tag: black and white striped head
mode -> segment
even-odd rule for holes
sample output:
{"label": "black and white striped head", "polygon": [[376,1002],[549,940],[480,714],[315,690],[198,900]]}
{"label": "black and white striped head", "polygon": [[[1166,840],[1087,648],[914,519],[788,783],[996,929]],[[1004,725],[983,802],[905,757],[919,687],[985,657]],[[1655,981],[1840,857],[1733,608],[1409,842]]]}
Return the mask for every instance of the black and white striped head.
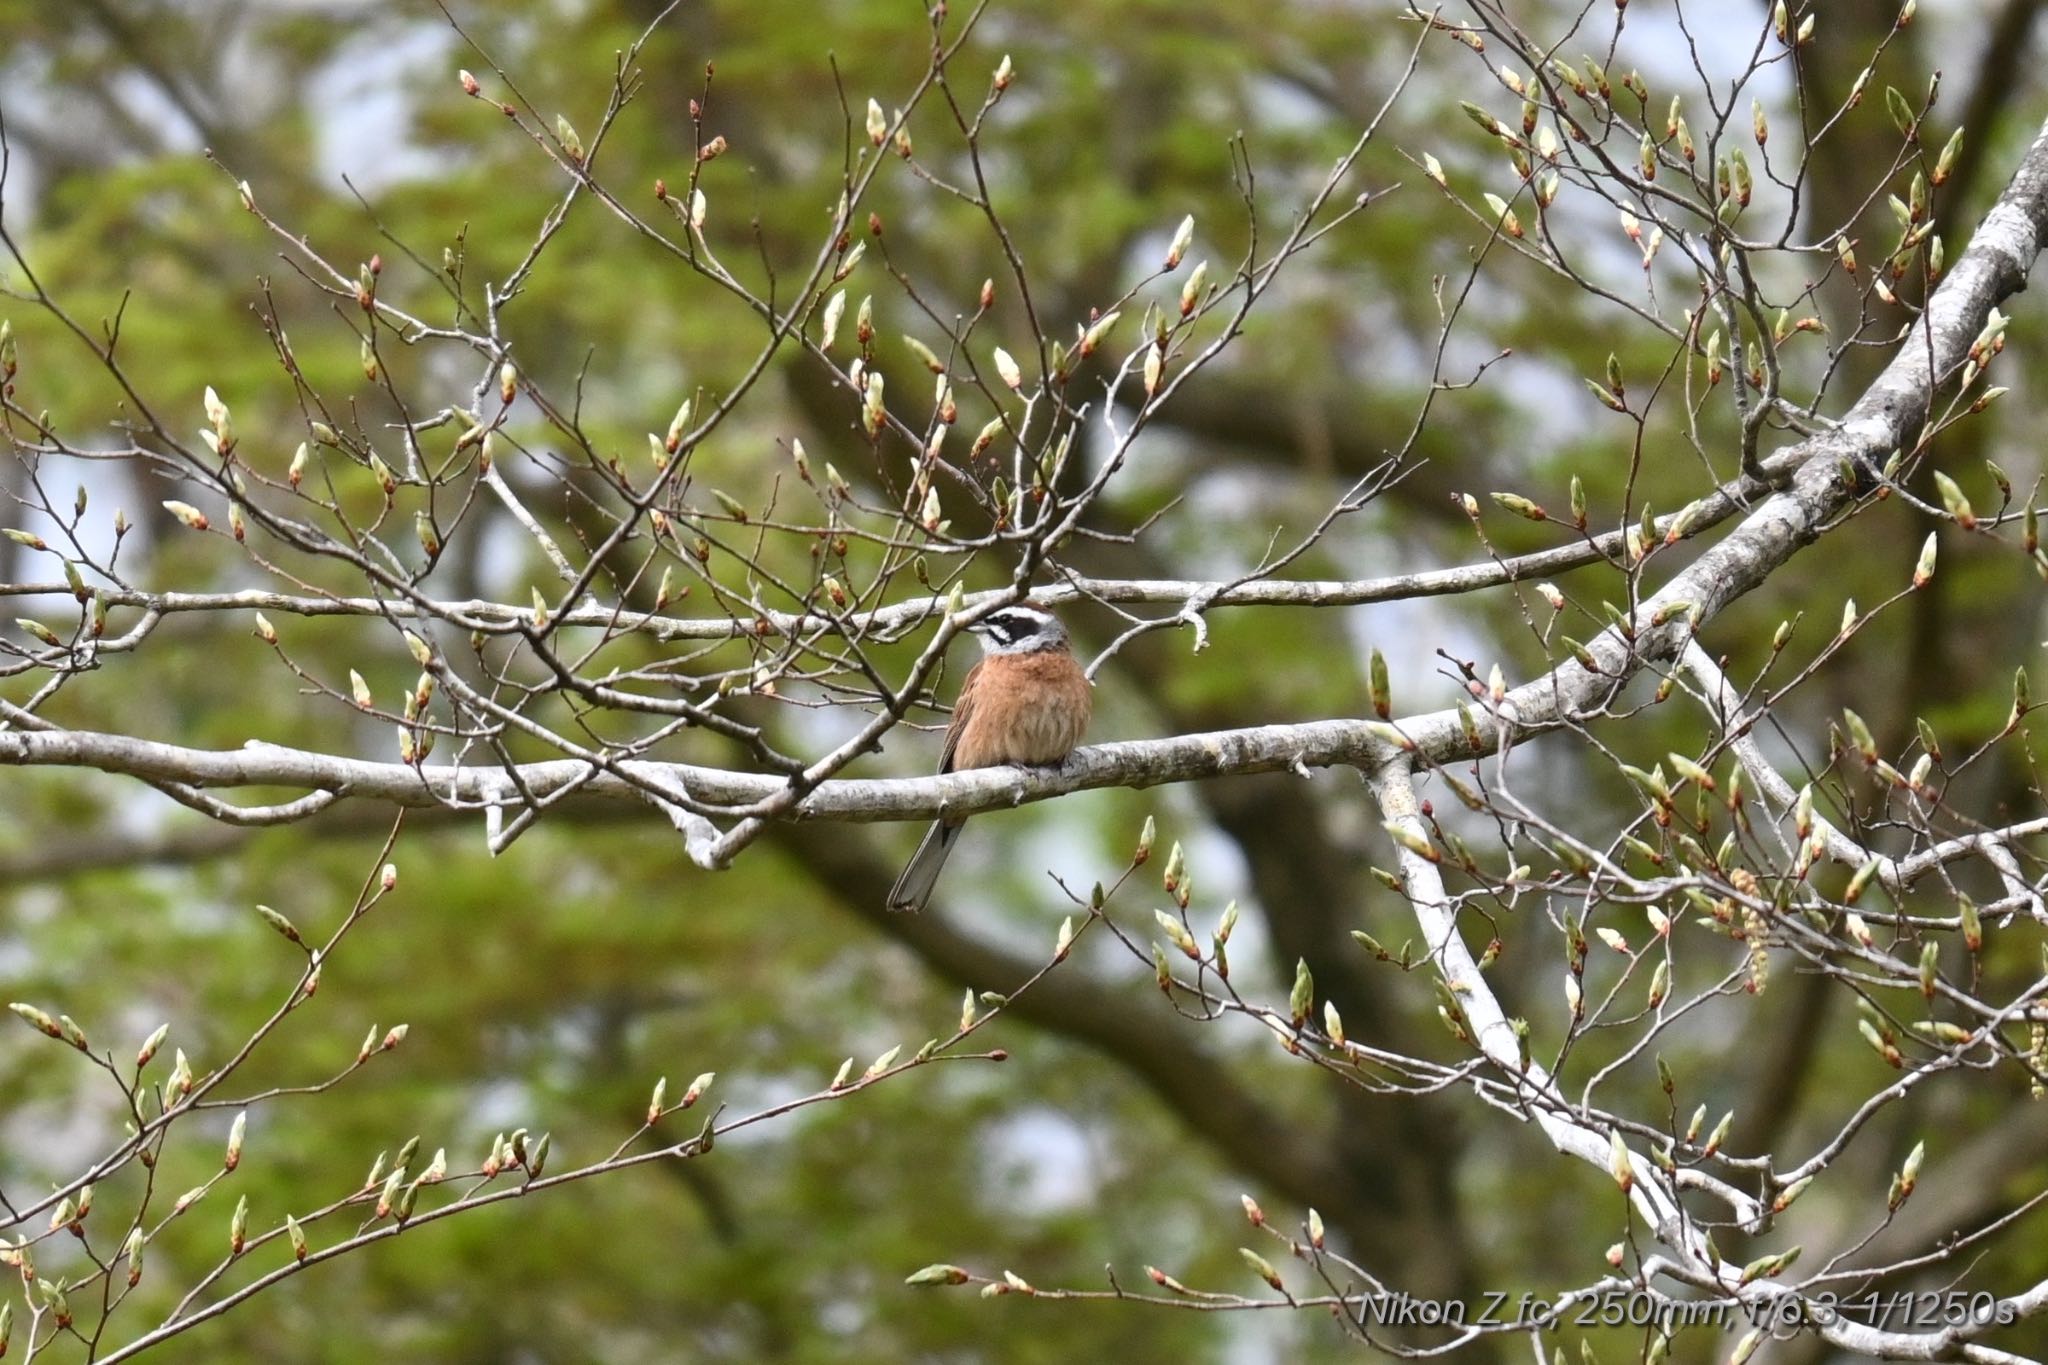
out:
{"label": "black and white striped head", "polygon": [[988,655],[1020,654],[1068,648],[1067,633],[1059,621],[1046,611],[1026,604],[999,609],[967,628],[982,638],[984,653]]}

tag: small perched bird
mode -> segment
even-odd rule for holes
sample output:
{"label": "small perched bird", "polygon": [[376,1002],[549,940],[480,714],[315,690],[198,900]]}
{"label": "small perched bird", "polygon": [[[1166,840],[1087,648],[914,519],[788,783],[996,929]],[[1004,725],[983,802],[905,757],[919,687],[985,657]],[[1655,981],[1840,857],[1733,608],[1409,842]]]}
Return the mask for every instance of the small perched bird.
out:
{"label": "small perched bird", "polygon": [[[957,697],[938,768],[939,772],[1013,764],[1060,764],[1079,742],[1092,713],[1091,687],[1060,622],[1043,609],[1021,604],[993,612],[968,628],[982,638],[984,656],[968,673]],[[889,905],[892,910],[917,911],[927,904],[940,871],[965,822],[941,818],[933,824],[890,892]]]}

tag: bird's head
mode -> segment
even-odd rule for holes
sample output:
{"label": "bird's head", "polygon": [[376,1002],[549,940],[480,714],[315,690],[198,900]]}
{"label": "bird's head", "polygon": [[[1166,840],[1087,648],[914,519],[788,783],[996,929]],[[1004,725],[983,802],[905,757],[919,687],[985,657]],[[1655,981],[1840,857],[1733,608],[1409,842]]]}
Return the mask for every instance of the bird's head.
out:
{"label": "bird's head", "polygon": [[1068,647],[1068,636],[1060,622],[1047,611],[1030,605],[1016,605],[997,610],[970,625],[967,629],[981,637],[985,654],[1020,654]]}

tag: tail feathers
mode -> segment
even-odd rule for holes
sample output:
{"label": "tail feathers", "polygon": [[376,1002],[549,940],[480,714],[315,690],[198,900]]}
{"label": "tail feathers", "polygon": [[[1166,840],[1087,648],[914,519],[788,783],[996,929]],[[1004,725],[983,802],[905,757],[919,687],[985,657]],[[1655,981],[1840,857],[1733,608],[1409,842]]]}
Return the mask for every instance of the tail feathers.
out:
{"label": "tail feathers", "polygon": [[929,900],[940,872],[962,829],[963,824],[940,821],[932,825],[890,892],[888,905],[891,910],[913,912],[922,910]]}

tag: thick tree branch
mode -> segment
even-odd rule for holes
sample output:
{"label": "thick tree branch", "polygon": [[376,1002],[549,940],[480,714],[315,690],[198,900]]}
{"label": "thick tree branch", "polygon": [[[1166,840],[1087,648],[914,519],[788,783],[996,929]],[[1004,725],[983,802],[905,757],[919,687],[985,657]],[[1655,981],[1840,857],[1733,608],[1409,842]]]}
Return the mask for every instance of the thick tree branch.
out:
{"label": "thick tree branch", "polygon": [[[1160,740],[1114,743],[1080,749],[1060,768],[992,768],[907,779],[839,779],[824,782],[787,812],[791,819],[858,821],[929,819],[944,813],[963,816],[1099,787],[1143,787],[1204,777],[1375,763],[1393,751],[1361,721],[1324,721],[1243,728]],[[523,798],[504,769],[410,766],[327,755],[255,741],[236,751],[204,750],[99,732],[0,732],[0,765],[87,768],[149,780],[175,780],[201,787],[277,787],[324,790],[411,807],[457,804],[478,808],[520,805]],[[541,801],[573,790],[609,799],[648,800],[644,783],[691,801],[739,812],[774,795],[786,786],[778,777],[696,765],[624,760],[593,776],[589,763],[567,759],[521,764],[517,774],[527,793]]]}
{"label": "thick tree branch", "polygon": [[[1504,754],[1520,730],[1549,724],[1609,695],[1650,657],[1666,657],[1687,645],[1697,624],[1767,577],[1850,505],[1891,449],[1908,448],[1932,409],[1936,388],[1959,362],[1994,304],[2022,286],[2048,228],[2048,124],[2044,126],[2007,189],[1897,355],[1835,431],[1807,442],[1790,486],[1758,508],[1730,535],[1638,608],[1630,638],[1611,630],[1594,645],[1595,668],[1573,663],[1507,696],[1484,736]],[[1602,1132],[1553,1092],[1553,1081],[1541,1065],[1526,1059],[1522,1042],[1459,934],[1455,908],[1436,865],[1413,851],[1429,844],[1405,761],[1369,773],[1385,819],[1408,837],[1397,851],[1410,904],[1441,979],[1464,1012],[1478,1047],[1525,1095],[1524,1110],[1559,1150],[1606,1171],[1633,1170],[1621,1184],[1632,1206],[1677,1259],[1645,1262],[1645,1276],[1662,1273],[1747,1300],[1767,1300],[1792,1291],[1784,1285],[1736,1282],[1732,1268],[1718,1262],[1669,1181],[1642,1159],[1626,1160],[1618,1131]],[[1887,1331],[1838,1318],[1820,1327],[1828,1341],[1878,1359],[2013,1359],[1969,1340],[1983,1328],[1974,1324],[1925,1333]],[[1461,721],[1454,713],[1402,725],[1419,751],[1433,756]],[[2007,1302],[2022,1316],[2039,1310],[2047,1288],[2040,1286]],[[1749,1226],[1764,1210],[1730,1191],[1738,1223]]]}
{"label": "thick tree branch", "polygon": [[[1482,748],[1498,744],[1500,718],[1522,733],[1549,727],[1605,700],[1650,660],[1672,657],[1705,621],[1766,578],[1854,502],[1892,450],[1911,447],[1932,409],[1936,388],[1958,367],[1993,306],[2023,285],[2048,223],[2048,128],[2043,129],[2003,193],[1894,358],[1836,429],[1798,444],[1781,457],[1792,470],[1787,487],[1766,499],[1731,533],[1637,607],[1630,638],[1611,628],[1590,645],[1593,668],[1574,660],[1511,692],[1492,712],[1475,717]],[[1036,772],[1001,769],[920,779],[827,782],[782,812],[787,818],[896,819],[965,814],[1105,785],[1141,787],[1192,778],[1346,764],[1377,769],[1394,752],[1383,725],[1331,719],[1081,750],[1059,770]],[[520,804],[524,800],[509,774],[494,770],[411,768],[256,744],[232,753],[196,750],[114,735],[83,732],[0,733],[0,764],[81,767],[203,787],[270,786],[338,792],[416,806],[454,802],[481,807]],[[685,765],[618,761],[595,773],[585,761],[557,760],[521,766],[519,781],[536,799],[582,784],[598,795],[647,798],[639,783],[653,784],[684,802],[744,819],[784,789],[782,778]],[[1437,761],[1471,753],[1462,711],[1452,708],[1401,722],[1402,747]],[[699,826],[684,833],[700,862],[717,846]]]}
{"label": "thick tree branch", "polygon": [[[1499,741],[1499,719],[1521,734],[1553,726],[1608,699],[1647,662],[1673,658],[1700,626],[1767,578],[1874,486],[1875,473],[1895,450],[1912,450],[1933,412],[1937,389],[1956,373],[1994,306],[2022,288],[2048,229],[2048,124],[2044,124],[2009,184],[1884,370],[1834,429],[1803,441],[1782,454],[1794,469],[1786,487],[1757,506],[1738,527],[1636,607],[1627,638],[1618,627],[1603,632],[1589,647],[1595,668],[1571,659],[1547,675],[1510,692],[1490,713],[1476,717],[1482,750]],[[1452,709],[1400,723],[1410,746],[1433,758],[1470,752],[1459,710]]]}

